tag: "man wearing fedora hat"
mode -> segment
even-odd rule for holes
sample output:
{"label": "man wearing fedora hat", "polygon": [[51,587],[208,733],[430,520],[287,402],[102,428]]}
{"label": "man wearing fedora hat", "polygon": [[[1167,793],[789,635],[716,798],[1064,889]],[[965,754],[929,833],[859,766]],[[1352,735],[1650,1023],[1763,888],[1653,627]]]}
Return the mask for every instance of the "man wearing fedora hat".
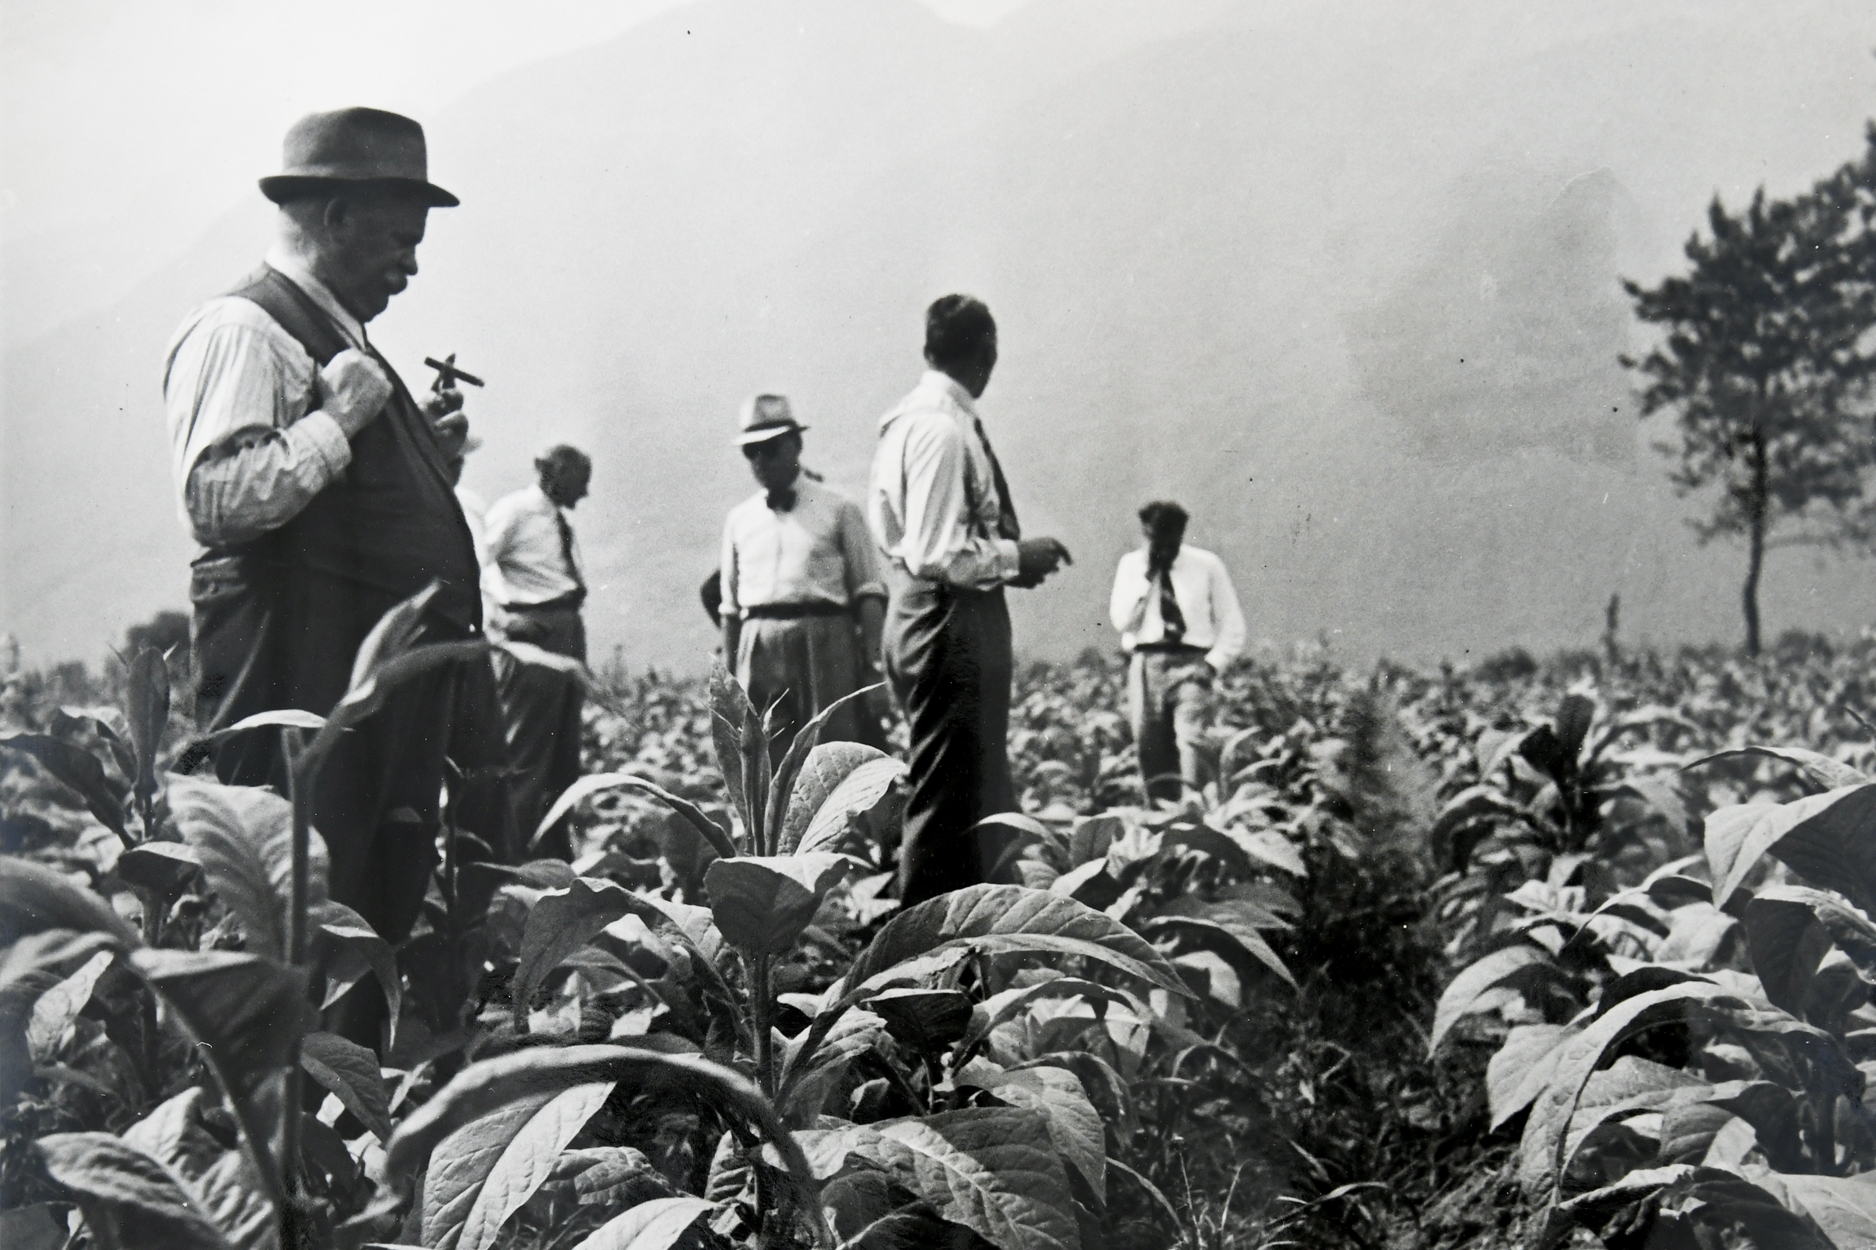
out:
{"label": "man wearing fedora hat", "polygon": [[[805,723],[840,698],[876,681],[885,592],[874,547],[858,505],[802,469],[803,430],[784,396],[763,393],[744,402],[736,442],[762,489],[731,510],[724,527],[720,565],[723,654],[758,711],[776,707],[777,737],[770,750],[779,758]],[[865,709],[849,705],[834,713],[820,739],[880,743],[878,719],[884,703],[876,699]]]}
{"label": "man wearing fedora hat", "polygon": [[[419,641],[470,639],[482,625],[475,543],[452,488],[468,433],[459,394],[447,390],[421,408],[368,338],[365,327],[412,278],[429,209],[459,202],[428,179],[424,134],[419,123],[392,113],[355,108],[304,117],[285,136],[283,170],[259,183],[278,207],[277,240],[261,268],[233,291],[192,311],[168,346],[164,385],[174,475],[184,518],[203,549],[192,570],[199,719],[203,731],[218,732],[255,713],[291,707],[326,714],[345,693],[357,648],[385,610],[435,584]],[[502,853],[511,840],[491,676],[478,661],[419,676],[393,692],[380,711],[340,741],[312,797],[313,821],[330,848],[330,895],[360,912],[389,940],[403,939],[418,916],[433,860],[446,753],[473,783],[453,796],[458,822]],[[278,731],[262,728],[224,738],[212,749],[217,774],[229,783],[285,785]]]}

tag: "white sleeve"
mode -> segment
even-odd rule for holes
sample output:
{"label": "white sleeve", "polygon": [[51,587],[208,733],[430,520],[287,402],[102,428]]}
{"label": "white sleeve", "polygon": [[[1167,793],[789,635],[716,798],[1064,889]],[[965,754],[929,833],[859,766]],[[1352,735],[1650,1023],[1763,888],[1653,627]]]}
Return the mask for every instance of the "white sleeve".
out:
{"label": "white sleeve", "polygon": [[1242,653],[1246,642],[1247,626],[1230,576],[1222,560],[1214,558],[1210,575],[1212,608],[1217,629],[1214,644],[1206,659],[1215,670],[1222,672]]}
{"label": "white sleeve", "polygon": [[969,461],[956,423],[942,413],[921,416],[906,432],[904,451],[905,494],[904,530],[900,556],[911,575],[973,589],[989,589],[1013,578],[1018,568],[1018,545],[1010,540],[973,534],[968,500],[964,486]]}
{"label": "white sleeve", "polygon": [[1144,575],[1144,566],[1136,568],[1136,553],[1129,553],[1122,556],[1117,566],[1110,599],[1110,620],[1116,630],[1126,636],[1137,633],[1143,623],[1150,593],[1151,585]]}
{"label": "white sleeve", "polygon": [[294,420],[300,397],[289,393],[290,382],[269,336],[253,326],[233,320],[198,327],[178,343],[165,378],[165,397],[185,513],[196,538],[206,546],[250,541],[290,520],[350,465],[351,447],[338,422],[319,410]]}

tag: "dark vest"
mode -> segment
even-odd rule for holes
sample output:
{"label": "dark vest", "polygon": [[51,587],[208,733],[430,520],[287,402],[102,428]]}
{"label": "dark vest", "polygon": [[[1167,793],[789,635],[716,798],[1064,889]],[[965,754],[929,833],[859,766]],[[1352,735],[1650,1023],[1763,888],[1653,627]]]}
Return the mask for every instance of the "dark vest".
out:
{"label": "dark vest", "polygon": [[[430,639],[462,638],[480,630],[479,570],[473,540],[447,475],[445,459],[431,424],[389,364],[372,352],[393,383],[392,395],[377,418],[352,439],[349,468],[288,522],[251,542],[207,551],[195,563],[192,584],[198,676],[198,719],[205,729],[221,729],[257,712],[295,706],[324,715],[345,691],[356,648],[385,611],[435,581],[440,585],[425,618]],[[322,366],[349,345],[329,316],[283,274],[265,266],[231,294],[260,306]],[[254,784],[279,778],[271,731],[228,741],[216,754],[223,780]]]}
{"label": "dark vest", "polygon": [[[445,456],[432,427],[394,370],[373,351],[393,383],[393,393],[379,417],[352,439],[352,461],[343,477],[333,482],[292,520],[247,546],[246,554],[285,570],[303,568],[351,583],[366,630],[389,607],[436,580],[441,583],[431,610],[467,633],[481,627],[479,572],[472,536],[448,477]],[[329,318],[299,287],[273,268],[265,266],[231,294],[259,305],[322,367],[349,345]]]}

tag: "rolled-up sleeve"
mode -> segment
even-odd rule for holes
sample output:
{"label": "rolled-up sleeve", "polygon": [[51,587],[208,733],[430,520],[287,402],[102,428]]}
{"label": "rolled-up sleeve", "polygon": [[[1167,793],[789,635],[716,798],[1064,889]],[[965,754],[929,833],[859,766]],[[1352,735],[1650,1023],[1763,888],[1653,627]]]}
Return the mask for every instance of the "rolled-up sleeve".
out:
{"label": "rolled-up sleeve", "polygon": [[165,399],[182,510],[196,539],[206,546],[236,544],[253,540],[291,520],[350,465],[351,447],[340,425],[323,411],[304,413],[312,383],[311,361],[298,365],[286,358],[281,345],[252,319],[265,314],[223,311],[206,315],[180,337],[172,351],[165,377]]}
{"label": "rolled-up sleeve", "polygon": [[733,512],[726,521],[722,537],[720,558],[721,590],[720,616],[726,620],[741,615],[741,604],[738,583],[739,577],[735,517]]}
{"label": "rolled-up sleeve", "polygon": [[1138,632],[1144,620],[1150,586],[1144,574],[1144,563],[1136,553],[1127,553],[1118,563],[1110,597],[1110,619],[1113,627],[1123,635],[1123,645],[1132,646],[1132,636]]}
{"label": "rolled-up sleeve", "polygon": [[1012,579],[1018,571],[1018,547],[1014,541],[974,533],[965,486],[968,458],[958,426],[947,414],[921,414],[906,431],[904,450],[905,497],[904,504],[904,536],[897,552],[911,575],[969,588],[987,589]]}

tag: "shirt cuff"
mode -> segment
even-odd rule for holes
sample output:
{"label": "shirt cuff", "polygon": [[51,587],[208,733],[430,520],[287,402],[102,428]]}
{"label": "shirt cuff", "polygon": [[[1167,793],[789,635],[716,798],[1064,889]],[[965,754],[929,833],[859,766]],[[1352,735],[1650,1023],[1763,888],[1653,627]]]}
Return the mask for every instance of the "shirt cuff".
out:
{"label": "shirt cuff", "polygon": [[994,539],[992,542],[996,552],[996,570],[1002,581],[1013,581],[1020,573],[1020,551],[1017,541],[1006,539]]}
{"label": "shirt cuff", "polygon": [[326,480],[330,481],[346,470],[352,458],[352,451],[348,438],[336,420],[322,410],[314,410],[289,428],[289,437],[303,437],[326,471]]}
{"label": "shirt cuff", "polygon": [[851,592],[850,599],[856,601],[861,598],[868,597],[889,598],[889,591],[882,581],[870,581],[861,585]]}
{"label": "shirt cuff", "polygon": [[1214,648],[1206,654],[1205,659],[1208,665],[1217,673],[1222,674],[1235,658],[1234,654],[1221,648]]}

